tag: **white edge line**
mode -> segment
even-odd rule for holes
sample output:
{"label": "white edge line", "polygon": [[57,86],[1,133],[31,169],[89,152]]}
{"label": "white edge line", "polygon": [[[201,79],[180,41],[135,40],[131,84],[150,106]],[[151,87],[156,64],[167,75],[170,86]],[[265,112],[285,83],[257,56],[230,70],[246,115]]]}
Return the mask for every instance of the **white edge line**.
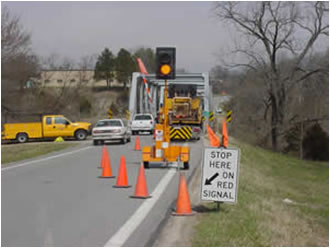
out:
{"label": "white edge line", "polygon": [[90,146],[86,146],[88,147],[81,148],[81,149],[56,155],[44,158],[31,161],[16,165],[13,166],[9,166],[1,169],[1,171],[5,171],[16,168],[24,166],[30,164],[37,163],[39,162],[48,160],[60,157],[71,154],[85,150],[91,148]]}
{"label": "white edge line", "polygon": [[125,223],[107,242],[104,246],[107,247],[116,247],[123,246],[130,236],[142,222],[155,204],[158,200],[167,187],[167,186],[173,177],[176,173],[176,170],[170,169],[157,186],[152,193],[152,198],[147,199],[143,203],[135,212]]}

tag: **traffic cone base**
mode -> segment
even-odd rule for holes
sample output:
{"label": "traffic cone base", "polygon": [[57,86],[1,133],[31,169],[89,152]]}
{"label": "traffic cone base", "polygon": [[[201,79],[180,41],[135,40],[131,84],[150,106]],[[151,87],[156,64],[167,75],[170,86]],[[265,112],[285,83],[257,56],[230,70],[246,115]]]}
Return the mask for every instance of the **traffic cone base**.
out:
{"label": "traffic cone base", "polygon": [[121,185],[113,185],[113,188],[128,188],[133,187],[131,185],[119,186]]}
{"label": "traffic cone base", "polygon": [[130,196],[130,198],[143,199],[147,199],[153,197],[151,196]]}
{"label": "traffic cone base", "polygon": [[115,178],[115,176],[100,176],[97,178],[104,178],[102,179],[111,178]]}
{"label": "traffic cone base", "polygon": [[191,211],[191,213],[180,213],[172,212],[172,215],[175,216],[192,216],[196,214],[196,212],[195,211]]}

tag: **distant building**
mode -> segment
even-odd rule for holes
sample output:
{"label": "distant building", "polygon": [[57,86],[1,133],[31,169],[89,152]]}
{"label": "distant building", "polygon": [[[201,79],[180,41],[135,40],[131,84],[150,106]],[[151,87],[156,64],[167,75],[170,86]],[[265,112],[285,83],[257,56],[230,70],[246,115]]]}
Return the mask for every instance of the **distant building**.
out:
{"label": "distant building", "polygon": [[[38,85],[42,87],[64,87],[62,86],[71,87],[75,87],[79,85],[89,87],[107,87],[106,80],[102,80],[96,81],[94,78],[94,70],[42,70],[40,78],[38,81]],[[110,85],[113,86],[123,86],[123,84],[118,82],[115,78]]]}

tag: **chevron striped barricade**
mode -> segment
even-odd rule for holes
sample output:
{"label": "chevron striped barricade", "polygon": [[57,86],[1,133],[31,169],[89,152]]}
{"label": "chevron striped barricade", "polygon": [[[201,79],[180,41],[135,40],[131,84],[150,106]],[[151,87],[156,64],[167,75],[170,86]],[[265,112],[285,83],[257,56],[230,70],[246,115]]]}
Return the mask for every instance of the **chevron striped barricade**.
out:
{"label": "chevron striped barricade", "polygon": [[209,121],[214,121],[215,117],[214,115],[214,111],[210,111],[212,112],[209,112]]}
{"label": "chevron striped barricade", "polygon": [[171,140],[188,140],[192,139],[192,128],[188,126],[184,126],[180,127],[170,127],[170,136]]}
{"label": "chevron striped barricade", "polygon": [[232,110],[231,110],[227,112],[226,117],[226,122],[229,122],[227,123],[231,122],[232,118]]}

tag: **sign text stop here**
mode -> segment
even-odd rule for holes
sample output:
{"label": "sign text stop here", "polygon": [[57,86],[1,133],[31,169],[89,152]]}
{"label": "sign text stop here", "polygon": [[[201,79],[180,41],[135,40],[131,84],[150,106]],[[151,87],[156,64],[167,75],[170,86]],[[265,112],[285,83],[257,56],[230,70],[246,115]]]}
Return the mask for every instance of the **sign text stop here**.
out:
{"label": "sign text stop here", "polygon": [[208,200],[220,202],[226,202],[237,203],[237,195],[239,172],[239,150],[232,148],[227,149],[221,148],[205,148],[204,155],[201,194],[201,200]]}

